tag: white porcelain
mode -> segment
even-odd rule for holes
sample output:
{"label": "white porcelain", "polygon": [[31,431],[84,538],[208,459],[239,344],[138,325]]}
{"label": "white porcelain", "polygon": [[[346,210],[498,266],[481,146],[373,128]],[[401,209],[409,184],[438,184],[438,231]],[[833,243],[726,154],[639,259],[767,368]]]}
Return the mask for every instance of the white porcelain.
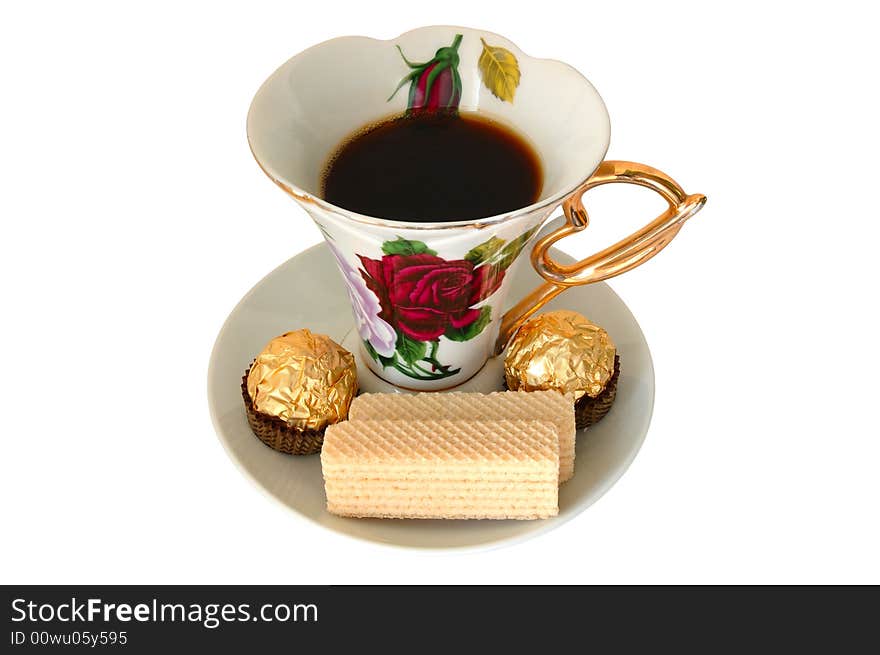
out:
{"label": "white porcelain", "polygon": [[[300,457],[281,454],[267,447],[254,436],[247,423],[240,388],[241,377],[257,352],[274,336],[303,326],[346,344],[358,339],[348,311],[349,299],[334,258],[324,243],[293,257],[259,282],[232,311],[218,336],[211,357],[208,378],[208,397],[211,415],[222,445],[246,476],[297,515],[342,535],[394,546],[428,549],[477,549],[523,540],[553,529],[582,512],[606,492],[627,469],[644,440],[651,418],[654,394],[654,376],[649,350],[638,324],[623,302],[604,282],[571,289],[551,302],[546,309],[575,309],[605,327],[614,338],[622,362],[616,401],[609,414],[598,424],[578,434],[575,477],[560,488],[560,515],[543,521],[441,521],[354,519],[338,517],[327,513],[319,456]],[[501,388],[500,360],[493,358],[465,388],[483,391]],[[509,279],[509,300],[520,297],[540,281],[531,267],[520,267]],[[394,390],[373,375],[358,357],[358,374],[362,387],[369,390]],[[561,262],[570,263],[572,258],[556,253]]]}
{"label": "white porcelain", "polygon": [[[588,179],[603,159],[609,143],[609,118],[601,97],[581,74],[562,62],[529,57],[506,38],[483,30],[446,26],[416,29],[386,41],[362,37],[341,37],[315,46],[286,61],[258,90],[248,113],[247,134],[254,155],[264,172],[303,206],[325,235],[347,284],[359,336],[357,347],[374,373],[394,385],[432,391],[462,384],[479,371],[493,350],[513,282],[536,231],[558,205]],[[321,174],[330,155],[349,134],[365,125],[408,109],[406,88],[389,100],[392,90],[412,71],[397,48],[410,60],[429,61],[438,49],[456,42],[457,69],[461,79],[460,110],[479,112],[508,124],[532,143],[543,162],[544,184],[539,201],[529,207],[476,221],[443,223],[401,223],[360,215],[332,205],[320,198]],[[522,74],[513,98],[502,100],[490,91],[477,69],[484,42],[513,56]],[[435,275],[438,290],[460,290],[451,309],[433,304],[401,307],[382,292],[394,284],[397,296],[411,298],[404,277],[427,260],[429,273],[420,274],[420,285]],[[502,274],[487,281],[489,266],[476,265],[464,259],[470,250],[492,239],[503,241],[515,255]],[[389,243],[405,244],[393,264],[379,264],[388,253]],[[435,255],[403,257],[414,248],[433,251]],[[424,353],[424,358],[409,362],[404,358]],[[387,276],[376,284],[376,270]]]}

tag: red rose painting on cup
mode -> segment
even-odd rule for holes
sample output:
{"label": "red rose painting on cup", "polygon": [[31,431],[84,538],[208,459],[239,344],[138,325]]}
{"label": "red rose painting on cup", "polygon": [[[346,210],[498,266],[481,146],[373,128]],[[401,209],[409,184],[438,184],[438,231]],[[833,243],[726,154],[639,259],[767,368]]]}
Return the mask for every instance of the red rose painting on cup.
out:
{"label": "red rose painting on cup", "polygon": [[400,238],[382,243],[382,255],[379,259],[358,255],[361,265],[360,274],[366,286],[378,299],[378,312],[366,319],[380,326],[390,325],[396,336],[393,353],[389,353],[386,342],[374,343],[373,335],[382,332],[365,328],[361,334],[366,349],[370,356],[385,368],[391,367],[414,379],[433,380],[456,375],[459,369],[443,364],[438,352],[443,338],[452,341],[467,341],[476,337],[492,322],[492,307],[484,302],[501,287],[507,269],[534,233],[530,230],[509,242],[493,237],[469,251],[459,259],[444,259],[422,242]]}

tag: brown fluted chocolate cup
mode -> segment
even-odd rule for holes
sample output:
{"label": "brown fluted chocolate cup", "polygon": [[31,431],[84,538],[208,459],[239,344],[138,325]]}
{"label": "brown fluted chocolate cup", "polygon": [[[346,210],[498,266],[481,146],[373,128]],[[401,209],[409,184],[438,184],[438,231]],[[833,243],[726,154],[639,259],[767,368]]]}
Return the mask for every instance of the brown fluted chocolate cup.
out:
{"label": "brown fluted chocolate cup", "polygon": [[241,386],[248,422],[253,432],[263,443],[277,451],[294,455],[308,455],[320,452],[323,443],[324,429],[318,430],[307,430],[299,429],[276,417],[262,413],[256,410],[247,388],[247,380],[250,368],[245,371]]}

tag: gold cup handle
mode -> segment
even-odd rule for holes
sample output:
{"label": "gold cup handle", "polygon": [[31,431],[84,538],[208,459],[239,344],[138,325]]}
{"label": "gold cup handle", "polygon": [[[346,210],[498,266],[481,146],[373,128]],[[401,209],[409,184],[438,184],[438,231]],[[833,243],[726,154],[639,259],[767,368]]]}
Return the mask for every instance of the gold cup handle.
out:
{"label": "gold cup handle", "polygon": [[[566,224],[538,241],[533,248],[530,258],[535,269],[547,282],[535,289],[504,315],[496,348],[496,355],[502,351],[510,338],[524,321],[568,287],[592,283],[608,279],[635,268],[650,259],[671,242],[686,221],[699,211],[707,201],[703,194],[686,194],[679,184],[662,172],[647,165],[625,161],[604,161],[591,178],[563,202]],[[590,189],[609,183],[630,183],[650,188],[662,196],[668,203],[668,209],[646,226],[615,244],[572,265],[559,264],[550,257],[549,248],[558,241],[587,227],[589,218],[582,202],[583,195]]]}

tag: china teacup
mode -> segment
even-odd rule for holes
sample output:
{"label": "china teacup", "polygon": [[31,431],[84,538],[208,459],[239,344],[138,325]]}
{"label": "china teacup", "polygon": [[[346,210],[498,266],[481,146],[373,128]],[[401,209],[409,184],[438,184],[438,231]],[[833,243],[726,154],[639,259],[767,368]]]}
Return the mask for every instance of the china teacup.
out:
{"label": "china teacup", "polygon": [[[300,203],[322,231],[347,286],[364,362],[379,377],[396,386],[421,390],[437,390],[458,386],[479,371],[489,357],[500,352],[521,323],[566,287],[606,280],[636,267],[660,252],[705,202],[705,196],[685,193],[671,178],[650,166],[624,161],[603,161],[611,133],[605,104],[591,84],[572,67],[557,61],[529,57],[506,38],[483,30],[434,25],[414,30],[387,41],[363,37],[341,37],[317,45],[289,59],[264,82],[251,103],[246,130],[253,155],[268,177]],[[328,203],[321,196],[322,174],[333,151],[357,129],[393,115],[432,107],[475,112],[508,125],[530,142],[542,161],[544,186],[536,203],[480,220],[435,223],[409,222],[362,215]],[[588,217],[580,198],[592,187],[615,182],[633,183],[653,189],[667,201],[669,208],[642,229],[604,250],[573,265],[557,264],[547,251],[556,241],[587,227]],[[528,251],[534,268],[547,281],[504,313],[510,279]],[[539,228],[560,204],[566,217],[565,225],[534,243]],[[442,62],[447,74],[434,76],[427,90],[419,74],[431,66],[412,62]],[[393,93],[403,80],[410,85],[410,93]]]}

